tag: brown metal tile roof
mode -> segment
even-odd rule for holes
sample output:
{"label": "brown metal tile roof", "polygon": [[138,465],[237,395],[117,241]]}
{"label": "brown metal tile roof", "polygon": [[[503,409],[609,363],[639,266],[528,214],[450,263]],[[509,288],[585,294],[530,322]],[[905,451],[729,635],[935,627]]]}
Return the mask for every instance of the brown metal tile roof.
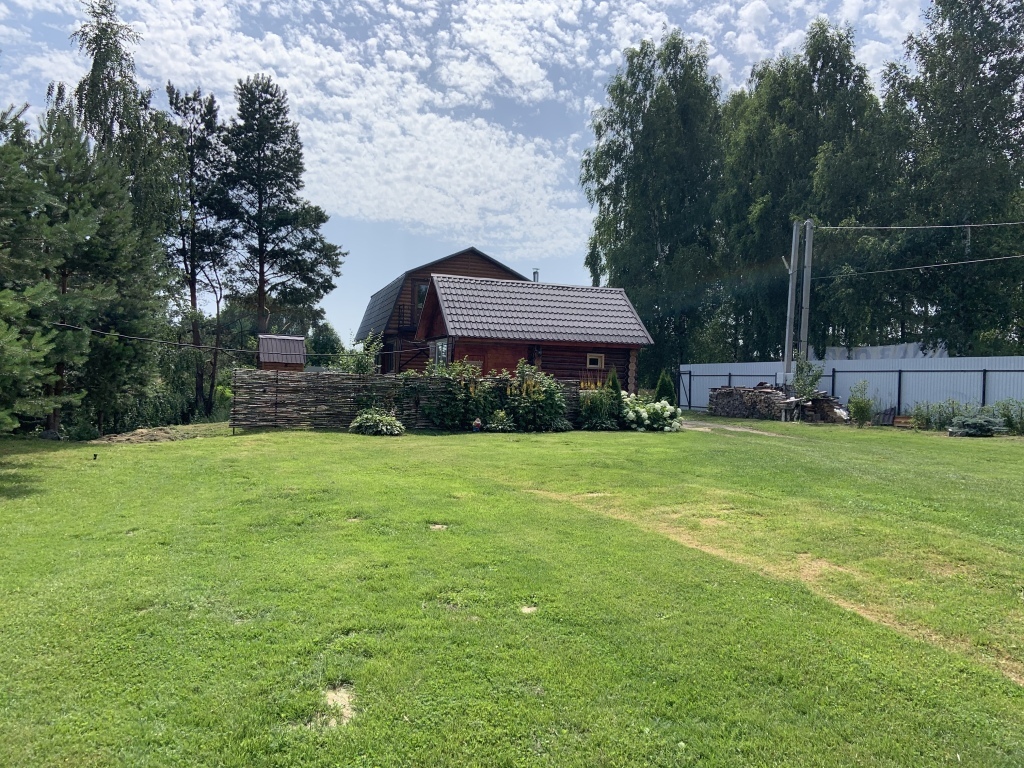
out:
{"label": "brown metal tile roof", "polygon": [[569,341],[587,343],[623,344],[640,346],[654,343],[624,291],[617,288],[560,285],[536,282],[473,278],[435,274],[432,278],[448,333],[455,337],[537,341]]}
{"label": "brown metal tile roof", "polygon": [[526,281],[525,277],[473,246],[463,250],[440,258],[404,272],[394,280],[372,295],[354,338],[354,342],[363,342],[370,333],[382,333],[386,328],[406,277],[409,273],[424,270],[453,258],[468,254],[473,254],[499,267],[512,275]]}
{"label": "brown metal tile roof", "polygon": [[269,335],[258,335],[258,351],[260,361],[266,363],[298,363],[305,364],[306,360],[305,337],[297,336]]}

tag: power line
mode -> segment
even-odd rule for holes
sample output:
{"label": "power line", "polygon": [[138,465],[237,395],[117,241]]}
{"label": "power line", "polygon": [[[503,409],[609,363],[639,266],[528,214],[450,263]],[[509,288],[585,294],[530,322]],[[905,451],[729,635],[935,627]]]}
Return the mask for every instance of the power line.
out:
{"label": "power line", "polygon": [[[198,345],[130,335],[114,332],[108,332],[59,322],[53,324],[54,326],[73,330],[77,330],[107,337],[116,337],[121,339],[146,342],[186,349],[192,349],[215,350],[229,354],[234,353],[257,355],[259,350],[229,348],[206,345]],[[354,357],[364,354],[359,352],[327,353],[312,353],[306,352],[305,357]],[[417,351],[421,349],[428,349],[427,345],[414,345],[401,349],[388,352],[379,351],[379,355],[389,355],[400,354],[406,351]]]}
{"label": "power line", "polygon": [[1007,222],[972,224],[938,225],[874,226],[868,225],[846,226],[816,226],[815,229],[821,231],[857,231],[880,230],[892,231],[944,229],[961,229],[1003,227],[1014,226],[1024,226],[1024,221],[1018,222]]}
{"label": "power line", "polygon": [[845,278],[875,275],[906,271],[922,270],[964,265],[1003,261],[1024,258],[1024,254],[1019,255],[989,258],[947,263],[941,263],[863,272],[854,272],[811,278],[815,281],[843,279]]}

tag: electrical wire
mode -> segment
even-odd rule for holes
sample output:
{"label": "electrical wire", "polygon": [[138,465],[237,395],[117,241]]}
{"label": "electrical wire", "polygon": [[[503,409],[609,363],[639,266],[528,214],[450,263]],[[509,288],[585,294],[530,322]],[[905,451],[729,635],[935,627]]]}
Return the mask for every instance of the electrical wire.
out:
{"label": "electrical wire", "polygon": [[1024,226],[1024,221],[1018,222],[1007,222],[972,224],[938,225],[874,226],[868,225],[846,226],[815,226],[815,231],[858,231],[879,230],[896,231],[942,229],[961,229],[1003,227],[1014,226]]}
{"label": "electrical wire", "polygon": [[1024,258],[1024,254],[1019,255],[989,258],[947,263],[941,263],[926,265],[905,267],[863,272],[856,272],[817,277],[813,277],[811,281],[833,280],[898,272],[929,269],[1011,260]]}
{"label": "electrical wire", "polygon": [[[106,337],[116,337],[122,339],[134,341],[141,341],[179,348],[192,349],[215,350],[229,354],[233,353],[257,355],[259,350],[229,348],[168,341],[146,337],[135,336],[114,332],[108,332],[59,322],[52,325],[62,328],[87,332]],[[332,358],[361,356],[360,352],[345,352],[343,353],[305,353],[305,357],[328,357]],[[429,347],[426,345],[414,345],[398,350],[377,353],[381,355],[393,355],[408,351],[418,351]]]}

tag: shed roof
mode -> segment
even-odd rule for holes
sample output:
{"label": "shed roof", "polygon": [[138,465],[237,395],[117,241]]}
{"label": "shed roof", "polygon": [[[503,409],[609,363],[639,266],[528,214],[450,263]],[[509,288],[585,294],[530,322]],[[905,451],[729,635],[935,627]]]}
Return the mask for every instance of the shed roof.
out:
{"label": "shed roof", "polygon": [[305,339],[301,336],[267,335],[262,333],[258,338],[258,352],[260,361],[266,363],[306,363]]}
{"label": "shed roof", "polygon": [[[619,288],[562,285],[536,282],[474,278],[446,275],[433,275],[430,291],[435,295],[448,335],[464,338],[484,338],[508,340],[576,342],[642,346],[654,343],[625,292]],[[423,338],[427,331],[426,320],[422,320],[416,338]]]}
{"label": "shed roof", "polygon": [[406,271],[372,295],[355,336],[355,342],[362,342],[371,333],[381,333],[386,328],[406,277],[412,272],[424,270],[461,255],[472,254],[493,263],[505,270],[511,275],[524,281],[528,279],[475,247],[471,247],[443,257]]}

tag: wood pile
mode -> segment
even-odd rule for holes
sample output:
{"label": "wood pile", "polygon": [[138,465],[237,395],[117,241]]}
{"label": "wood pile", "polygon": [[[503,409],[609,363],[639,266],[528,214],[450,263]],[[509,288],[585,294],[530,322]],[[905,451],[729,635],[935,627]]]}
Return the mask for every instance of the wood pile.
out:
{"label": "wood pile", "polygon": [[783,391],[770,387],[749,388],[745,387],[721,387],[710,390],[708,412],[713,415],[722,417],[769,420],[781,420],[784,407],[787,397]]}
{"label": "wood pile", "polygon": [[[432,424],[421,408],[421,404],[445,392],[447,379],[426,377],[410,379],[392,375],[360,375],[326,371],[308,371],[300,372],[235,369],[232,380],[233,400],[229,426],[241,428],[275,427],[317,429],[347,429],[359,411],[372,406],[394,411],[397,417],[408,429],[433,428]],[[579,413],[579,383],[572,381],[562,381],[567,408],[566,418],[573,422]]]}
{"label": "wood pile", "polygon": [[741,387],[722,387],[710,390],[708,412],[713,415],[734,418],[770,420],[783,420],[784,414],[789,418],[811,422],[844,423],[848,420],[848,415],[838,400],[823,392],[817,392],[809,399],[803,401],[791,396],[781,387],[761,385],[753,388]]}

